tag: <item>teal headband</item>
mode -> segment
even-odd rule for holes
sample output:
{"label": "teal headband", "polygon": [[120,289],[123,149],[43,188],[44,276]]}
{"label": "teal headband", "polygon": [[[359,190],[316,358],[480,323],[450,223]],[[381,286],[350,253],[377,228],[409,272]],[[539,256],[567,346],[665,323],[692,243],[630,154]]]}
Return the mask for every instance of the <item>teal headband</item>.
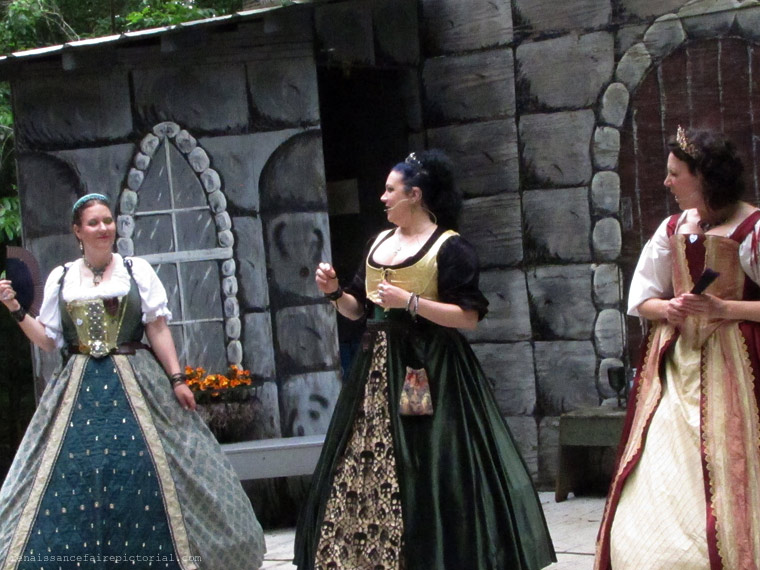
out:
{"label": "teal headband", "polygon": [[76,212],[83,204],[91,200],[97,199],[106,203],[109,204],[110,202],[108,197],[102,194],[96,193],[89,193],[79,198],[74,204],[72,208],[72,214]]}

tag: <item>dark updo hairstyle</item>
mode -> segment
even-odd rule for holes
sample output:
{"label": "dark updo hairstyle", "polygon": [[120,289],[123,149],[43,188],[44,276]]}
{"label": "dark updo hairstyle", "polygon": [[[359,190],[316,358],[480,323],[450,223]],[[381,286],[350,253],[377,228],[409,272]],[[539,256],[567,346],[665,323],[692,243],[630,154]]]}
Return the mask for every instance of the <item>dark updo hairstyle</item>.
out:
{"label": "dark updo hairstyle", "polygon": [[733,143],[721,135],[708,130],[698,129],[683,129],[679,127],[678,135],[669,137],[668,144],[669,150],[680,160],[686,163],[689,170],[693,175],[701,175],[702,179],[703,196],[706,204],[712,211],[717,211],[737,203],[742,198],[745,189],[743,175],[744,167]]}
{"label": "dark updo hairstyle", "polygon": [[456,229],[458,225],[458,218],[462,203],[462,196],[454,184],[452,163],[442,150],[433,149],[410,154],[405,161],[394,166],[392,170],[402,173],[405,188],[410,191],[413,186],[421,189],[423,205],[429,210],[437,224],[446,229]]}
{"label": "dark updo hairstyle", "polygon": [[77,200],[72,208],[72,225],[82,226],[82,213],[85,209],[94,204],[102,204],[110,209],[110,204],[108,198],[101,194],[92,193],[81,197]]}

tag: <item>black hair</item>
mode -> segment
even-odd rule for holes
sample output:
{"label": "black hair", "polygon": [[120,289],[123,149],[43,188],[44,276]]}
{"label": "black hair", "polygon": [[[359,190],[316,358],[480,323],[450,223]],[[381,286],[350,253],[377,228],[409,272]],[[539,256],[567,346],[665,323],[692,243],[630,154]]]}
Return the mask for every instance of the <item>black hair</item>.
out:
{"label": "black hair", "polygon": [[734,204],[742,199],[745,189],[743,175],[744,167],[733,143],[721,134],[705,129],[687,129],[683,132],[685,136],[681,143],[675,135],[668,139],[668,148],[678,159],[686,163],[689,170],[693,175],[701,174],[703,195],[706,205],[714,212]]}
{"label": "black hair", "polygon": [[413,153],[404,161],[394,166],[393,170],[402,173],[405,189],[410,190],[413,186],[421,189],[423,205],[432,213],[435,223],[446,229],[456,229],[458,225],[458,219],[462,204],[462,197],[454,182],[453,173],[453,166],[450,160],[443,151],[436,149],[431,149],[417,153]]}

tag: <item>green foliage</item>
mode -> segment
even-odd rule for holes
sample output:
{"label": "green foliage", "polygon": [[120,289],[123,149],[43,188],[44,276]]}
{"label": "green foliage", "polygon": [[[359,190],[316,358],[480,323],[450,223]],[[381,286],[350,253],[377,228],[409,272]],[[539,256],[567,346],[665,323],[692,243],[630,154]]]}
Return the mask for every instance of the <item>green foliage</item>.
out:
{"label": "green foliage", "polygon": [[21,232],[21,220],[19,200],[17,196],[0,198],[0,238],[7,242],[12,242],[17,240]]}
{"label": "green foliage", "polygon": [[128,14],[125,18],[117,17],[116,24],[118,28],[128,31],[173,25],[183,22],[213,17],[217,14],[210,8],[198,8],[191,0],[142,0],[140,8]]}
{"label": "green foliage", "polygon": [[0,50],[4,53],[33,48],[43,45],[49,45],[79,39],[78,35],[65,20],[54,0],[13,0],[5,6],[5,12],[0,23]]}

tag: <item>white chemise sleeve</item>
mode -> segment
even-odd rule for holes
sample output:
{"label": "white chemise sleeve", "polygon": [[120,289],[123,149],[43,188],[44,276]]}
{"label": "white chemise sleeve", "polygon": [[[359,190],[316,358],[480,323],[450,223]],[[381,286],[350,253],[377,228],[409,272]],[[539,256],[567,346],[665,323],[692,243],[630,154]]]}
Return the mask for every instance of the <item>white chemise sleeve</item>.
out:
{"label": "white chemise sleeve", "polygon": [[37,319],[45,328],[45,334],[54,341],[57,348],[63,348],[64,344],[59,303],[60,280],[64,270],[63,266],[58,266],[52,270],[47,279],[44,288],[43,299]]}
{"label": "white chemise sleeve", "polygon": [[760,221],[758,221],[753,229],[740,245],[739,252],[739,259],[742,268],[749,278],[760,286]]}
{"label": "white chemise sleeve", "polygon": [[671,253],[667,231],[668,217],[660,225],[650,240],[644,246],[632,278],[628,299],[628,314],[634,316],[640,316],[638,309],[639,305],[650,298],[670,299],[673,295]]}
{"label": "white chemise sleeve", "polygon": [[132,274],[134,279],[138,286],[141,299],[142,321],[147,324],[154,321],[160,317],[164,317],[167,321],[171,321],[172,315],[168,307],[168,299],[166,291],[157,274],[150,264],[146,261],[138,257],[130,257],[129,259],[132,263]]}

